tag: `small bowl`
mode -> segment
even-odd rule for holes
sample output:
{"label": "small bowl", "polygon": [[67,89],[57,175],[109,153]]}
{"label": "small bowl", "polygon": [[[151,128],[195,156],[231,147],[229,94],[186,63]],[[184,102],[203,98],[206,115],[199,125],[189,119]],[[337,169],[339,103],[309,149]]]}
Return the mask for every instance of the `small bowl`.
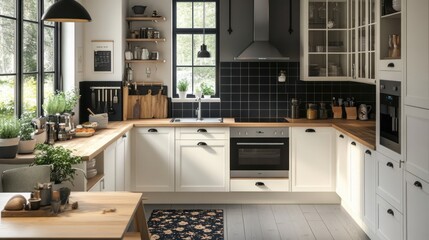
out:
{"label": "small bowl", "polygon": [[86,175],[87,179],[88,179],[92,178],[97,175],[97,169],[88,169],[87,172],[87,177]]}
{"label": "small bowl", "polygon": [[144,14],[145,10],[146,10],[146,6],[138,5],[136,5],[132,7],[132,9],[135,15],[136,14],[140,15]]}
{"label": "small bowl", "polygon": [[36,210],[40,209],[41,203],[41,199],[39,198],[32,198],[28,199],[28,200],[30,204],[30,209],[32,210]]}
{"label": "small bowl", "polygon": [[96,159],[94,157],[94,159],[87,161],[87,169],[93,169],[95,167],[96,163]]}

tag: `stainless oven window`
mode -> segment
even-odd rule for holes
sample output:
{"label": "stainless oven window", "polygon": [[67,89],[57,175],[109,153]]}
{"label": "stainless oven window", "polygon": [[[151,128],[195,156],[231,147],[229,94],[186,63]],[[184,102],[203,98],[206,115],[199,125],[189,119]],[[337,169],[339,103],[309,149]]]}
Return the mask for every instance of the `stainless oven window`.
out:
{"label": "stainless oven window", "polygon": [[277,166],[281,164],[281,150],[279,149],[271,149],[258,148],[254,149],[239,149],[238,156],[238,165],[242,166],[263,165],[269,166],[269,165],[273,166]]}

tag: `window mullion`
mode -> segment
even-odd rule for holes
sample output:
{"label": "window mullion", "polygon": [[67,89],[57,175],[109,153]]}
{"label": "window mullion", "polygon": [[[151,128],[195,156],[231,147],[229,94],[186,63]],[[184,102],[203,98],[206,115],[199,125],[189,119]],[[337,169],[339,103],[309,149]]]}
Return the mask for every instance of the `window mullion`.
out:
{"label": "window mullion", "polygon": [[23,103],[22,94],[22,90],[23,82],[22,84],[23,76],[22,72],[23,70],[23,53],[22,49],[23,43],[23,1],[16,1],[16,19],[17,17],[16,24],[16,51],[15,60],[16,64],[15,95],[15,115],[19,117],[22,113],[22,101]]}
{"label": "window mullion", "polygon": [[39,1],[38,8],[38,57],[37,55],[38,61],[38,71],[36,85],[37,83],[37,111],[36,116],[38,116],[42,114],[42,103],[43,95],[44,73],[43,75],[44,69],[44,25],[42,20],[41,19],[42,13],[44,8],[43,7],[43,1]]}

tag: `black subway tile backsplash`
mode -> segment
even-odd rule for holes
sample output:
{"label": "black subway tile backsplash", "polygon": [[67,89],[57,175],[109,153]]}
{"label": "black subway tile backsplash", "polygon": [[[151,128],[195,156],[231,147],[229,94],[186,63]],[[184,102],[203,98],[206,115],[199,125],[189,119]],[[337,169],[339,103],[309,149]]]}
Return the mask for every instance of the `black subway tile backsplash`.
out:
{"label": "black subway tile backsplash", "polygon": [[[363,103],[375,106],[375,85],[364,84],[352,82],[326,81],[321,82],[301,81],[299,78],[299,62],[220,62],[220,77],[219,86],[221,103],[202,103],[202,113],[203,117],[228,117],[245,118],[252,117],[268,118],[285,117],[289,116],[290,108],[290,99],[297,98],[300,103],[300,116],[305,117],[307,103],[319,103],[323,102],[329,105],[333,97],[346,99],[350,97],[354,97],[357,104]],[[196,103],[172,103],[172,117],[195,117]],[[277,77],[281,70],[286,70],[287,79],[285,83],[281,83],[277,81]]]}

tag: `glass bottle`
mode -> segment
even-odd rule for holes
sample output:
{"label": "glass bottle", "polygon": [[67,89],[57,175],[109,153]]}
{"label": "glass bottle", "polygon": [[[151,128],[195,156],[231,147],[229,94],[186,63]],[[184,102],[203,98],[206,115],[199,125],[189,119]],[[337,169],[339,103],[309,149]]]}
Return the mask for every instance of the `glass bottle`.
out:
{"label": "glass bottle", "polygon": [[320,119],[327,119],[328,117],[326,106],[326,104],[324,103],[320,103],[319,116]]}

